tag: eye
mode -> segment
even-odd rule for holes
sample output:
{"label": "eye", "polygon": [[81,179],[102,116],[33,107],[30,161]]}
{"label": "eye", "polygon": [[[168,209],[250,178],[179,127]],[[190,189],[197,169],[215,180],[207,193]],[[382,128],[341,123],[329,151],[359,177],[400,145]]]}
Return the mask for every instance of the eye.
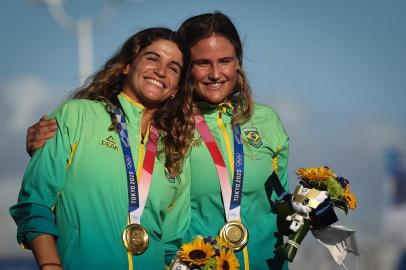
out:
{"label": "eye", "polygon": [[181,73],[180,72],[180,68],[176,66],[171,66],[169,67],[170,69],[171,70],[177,74]]}
{"label": "eye", "polygon": [[235,58],[224,58],[220,60],[220,63],[223,64],[228,64],[234,62]]}
{"label": "eye", "polygon": [[201,67],[206,68],[210,66],[210,63],[208,61],[200,60],[202,61],[198,61],[194,62],[193,66],[194,65],[198,67]]}
{"label": "eye", "polygon": [[309,203],[309,199],[307,198],[305,198],[302,202],[303,205],[307,205]]}

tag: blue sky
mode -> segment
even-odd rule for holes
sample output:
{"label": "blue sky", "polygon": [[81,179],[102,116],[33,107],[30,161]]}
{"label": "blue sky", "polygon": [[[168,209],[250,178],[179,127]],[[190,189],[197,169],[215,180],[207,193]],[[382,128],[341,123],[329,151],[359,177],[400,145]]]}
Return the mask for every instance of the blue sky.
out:
{"label": "blue sky", "polygon": [[[94,32],[94,68],[99,67],[132,33],[146,27],[159,25],[175,28],[187,17],[208,11],[219,10],[230,16],[235,23],[243,39],[245,53],[244,64],[256,101],[273,106],[279,113],[291,138],[290,159],[290,173],[292,186],[296,183],[293,171],[300,166],[330,165],[337,173],[349,178],[353,189],[359,199],[359,209],[351,215],[342,219],[343,223],[358,230],[361,238],[381,234],[385,175],[384,166],[384,151],[389,147],[396,147],[406,154],[406,2],[399,0],[301,0],[275,1],[198,0],[162,1],[122,1],[116,15]],[[16,248],[3,248],[9,245],[14,246],[14,225],[8,216],[6,208],[15,201],[23,172],[29,159],[24,151],[25,129],[58,104],[78,83],[77,39],[75,35],[64,31],[53,21],[46,8],[33,4],[34,1],[6,1],[0,9],[0,34],[1,38],[0,63],[0,118],[1,122],[0,183],[0,255],[21,254]],[[65,7],[68,14],[77,19],[86,16],[93,18],[99,14],[105,1],[93,1],[65,0]]]}

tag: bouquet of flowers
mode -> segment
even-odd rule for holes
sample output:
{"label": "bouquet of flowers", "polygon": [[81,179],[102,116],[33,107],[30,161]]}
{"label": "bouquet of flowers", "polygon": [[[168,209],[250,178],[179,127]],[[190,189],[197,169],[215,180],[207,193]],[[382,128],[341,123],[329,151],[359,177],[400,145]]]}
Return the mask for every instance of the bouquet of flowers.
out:
{"label": "bouquet of flowers", "polygon": [[300,180],[293,194],[286,199],[277,202],[277,212],[286,220],[289,227],[288,232],[289,237],[285,244],[278,248],[276,252],[292,263],[298,248],[309,230],[316,231],[325,229],[338,220],[333,207],[341,208],[347,214],[350,209],[355,209],[357,202],[355,195],[350,190],[349,181],[343,177],[337,176],[329,167],[313,167],[311,168],[300,168],[295,172]]}
{"label": "bouquet of flowers", "polygon": [[169,270],[239,270],[239,263],[237,258],[227,244],[222,238],[218,237],[215,238],[209,237],[196,236],[190,243],[183,244],[171,264]]}

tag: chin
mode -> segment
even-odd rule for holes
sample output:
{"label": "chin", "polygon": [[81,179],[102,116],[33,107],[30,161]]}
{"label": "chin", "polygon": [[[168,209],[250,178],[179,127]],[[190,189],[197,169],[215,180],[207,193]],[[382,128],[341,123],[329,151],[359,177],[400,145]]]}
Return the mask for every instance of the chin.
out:
{"label": "chin", "polygon": [[224,95],[213,95],[211,96],[207,96],[206,95],[205,100],[208,102],[212,104],[218,104],[223,103],[227,101],[228,97]]}
{"label": "chin", "polygon": [[223,91],[207,92],[205,96],[205,99],[210,103],[214,104],[218,104],[222,103],[227,102],[229,94],[231,93],[231,91],[223,90]]}
{"label": "chin", "polygon": [[225,100],[218,98],[220,99],[206,99],[207,102],[215,105],[218,104],[225,102],[223,101]]}
{"label": "chin", "polygon": [[166,100],[167,99],[158,98],[154,98],[148,97],[150,98],[146,98],[142,99],[142,103],[145,107],[150,108],[159,108],[163,106],[163,104]]}
{"label": "chin", "polygon": [[210,94],[206,93],[203,95],[198,95],[197,94],[196,99],[199,100],[210,103],[211,104],[219,104],[227,101],[227,96],[215,94]]}

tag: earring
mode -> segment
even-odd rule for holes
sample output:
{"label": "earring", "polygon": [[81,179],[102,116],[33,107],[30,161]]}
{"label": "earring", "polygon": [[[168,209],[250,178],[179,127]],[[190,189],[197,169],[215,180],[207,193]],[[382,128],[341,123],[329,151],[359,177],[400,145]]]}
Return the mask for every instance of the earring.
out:
{"label": "earring", "polygon": [[175,96],[173,93],[169,98],[171,100],[173,100]]}

